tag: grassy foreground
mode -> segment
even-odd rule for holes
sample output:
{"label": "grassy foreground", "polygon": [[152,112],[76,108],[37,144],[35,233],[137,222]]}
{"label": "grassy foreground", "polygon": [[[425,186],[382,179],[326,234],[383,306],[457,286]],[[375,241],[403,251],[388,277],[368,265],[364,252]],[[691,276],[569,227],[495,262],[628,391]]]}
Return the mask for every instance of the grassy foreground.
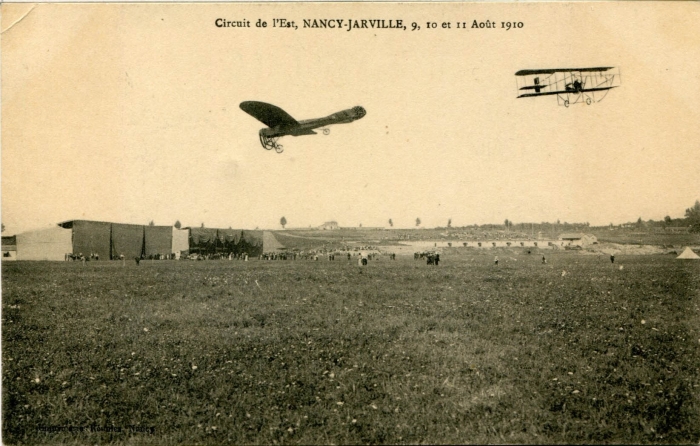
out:
{"label": "grassy foreground", "polygon": [[564,253],[550,256],[546,266],[534,255],[501,256],[501,265],[494,267],[491,256],[445,256],[438,268],[407,258],[375,260],[361,270],[354,261],[267,261],[144,262],[139,266],[114,262],[69,263],[19,262],[2,264],[3,441],[8,444],[133,442],[158,444],[175,443],[697,443],[700,439],[700,271],[697,264],[660,256],[617,257],[614,265],[604,258]]}

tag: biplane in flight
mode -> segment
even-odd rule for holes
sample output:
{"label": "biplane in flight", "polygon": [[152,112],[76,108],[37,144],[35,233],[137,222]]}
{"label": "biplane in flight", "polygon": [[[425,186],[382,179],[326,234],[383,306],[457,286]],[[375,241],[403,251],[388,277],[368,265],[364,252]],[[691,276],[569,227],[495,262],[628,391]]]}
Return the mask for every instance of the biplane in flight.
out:
{"label": "biplane in flight", "polygon": [[567,107],[573,104],[590,104],[601,101],[611,89],[620,86],[620,77],[619,70],[613,67],[590,67],[592,68],[554,69],[535,69],[521,70],[515,73],[518,86],[519,98],[549,95],[556,95],[558,104]]}
{"label": "biplane in flight", "polygon": [[[241,109],[269,127],[259,130],[259,136],[261,144],[266,150],[274,150],[278,153],[282,153],[283,147],[277,142],[280,137],[289,135],[296,136],[317,134],[314,129],[334,124],[350,123],[365,116],[367,111],[362,107],[358,106],[338,112],[322,118],[298,121],[282,109],[274,105],[256,101],[245,101],[240,104]],[[330,133],[330,129],[325,128],[321,130],[325,136]]]}

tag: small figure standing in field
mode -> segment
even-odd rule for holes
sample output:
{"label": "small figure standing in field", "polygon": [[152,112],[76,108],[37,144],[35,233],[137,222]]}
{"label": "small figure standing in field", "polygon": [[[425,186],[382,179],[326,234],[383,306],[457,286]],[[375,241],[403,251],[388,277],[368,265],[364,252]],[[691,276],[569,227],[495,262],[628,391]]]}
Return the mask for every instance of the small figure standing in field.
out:
{"label": "small figure standing in field", "polygon": [[140,257],[135,257],[135,261],[138,266],[140,263]]}
{"label": "small figure standing in field", "polygon": [[546,264],[547,262],[545,257],[543,254],[542,259],[542,264]]}
{"label": "small figure standing in field", "polygon": [[498,256],[495,256],[494,262],[497,267],[499,263],[499,259]]}
{"label": "small figure standing in field", "polygon": [[435,254],[434,263],[436,267],[438,265],[440,260],[440,256],[439,253],[437,253]]}
{"label": "small figure standing in field", "polygon": [[611,263],[615,264],[614,263],[615,257],[613,253],[612,255],[611,253],[610,258]]}

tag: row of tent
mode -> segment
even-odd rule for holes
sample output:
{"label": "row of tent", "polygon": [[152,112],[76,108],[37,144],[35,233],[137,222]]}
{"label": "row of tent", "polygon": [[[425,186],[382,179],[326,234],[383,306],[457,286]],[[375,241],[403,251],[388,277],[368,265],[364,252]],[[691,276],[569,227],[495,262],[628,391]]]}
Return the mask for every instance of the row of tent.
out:
{"label": "row of tent", "polygon": [[68,254],[102,259],[170,257],[175,258],[192,253],[203,255],[238,255],[245,253],[251,256],[260,255],[263,251],[263,232],[259,231],[212,228],[186,228],[180,229],[170,226],[139,225],[83,220],[73,220],[60,223],[55,227],[22,233],[11,237],[3,237],[3,260],[65,260]]}

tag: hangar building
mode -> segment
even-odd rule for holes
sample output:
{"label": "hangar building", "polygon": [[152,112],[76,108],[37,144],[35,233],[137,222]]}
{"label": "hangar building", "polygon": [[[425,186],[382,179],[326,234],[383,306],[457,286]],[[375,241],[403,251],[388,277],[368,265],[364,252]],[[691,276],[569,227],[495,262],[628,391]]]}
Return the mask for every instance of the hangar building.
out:
{"label": "hangar building", "polygon": [[238,255],[245,253],[251,256],[259,256],[263,250],[263,231],[253,230],[249,230],[213,228],[195,228],[191,227],[185,229],[189,230],[189,252],[200,254],[223,254],[227,255],[231,253]]}
{"label": "hangar building", "polygon": [[53,227],[49,228],[24,232],[16,235],[17,245],[17,260],[65,260],[66,253],[70,253],[72,249],[71,242],[71,231],[60,227]]}
{"label": "hangar building", "polygon": [[172,226],[159,226],[128,224],[86,220],[71,220],[59,223],[56,227],[25,232],[12,237],[3,237],[3,259],[32,260],[65,260],[68,255],[98,256],[102,260],[139,257],[148,258],[168,257],[177,259],[191,252],[202,254],[235,254],[246,253],[250,256],[261,255],[263,246],[263,231],[210,228],[190,228],[178,229]]}
{"label": "hangar building", "polygon": [[597,243],[597,237],[591,234],[575,233],[564,233],[559,236],[560,241],[568,242],[568,245],[585,246]]}

